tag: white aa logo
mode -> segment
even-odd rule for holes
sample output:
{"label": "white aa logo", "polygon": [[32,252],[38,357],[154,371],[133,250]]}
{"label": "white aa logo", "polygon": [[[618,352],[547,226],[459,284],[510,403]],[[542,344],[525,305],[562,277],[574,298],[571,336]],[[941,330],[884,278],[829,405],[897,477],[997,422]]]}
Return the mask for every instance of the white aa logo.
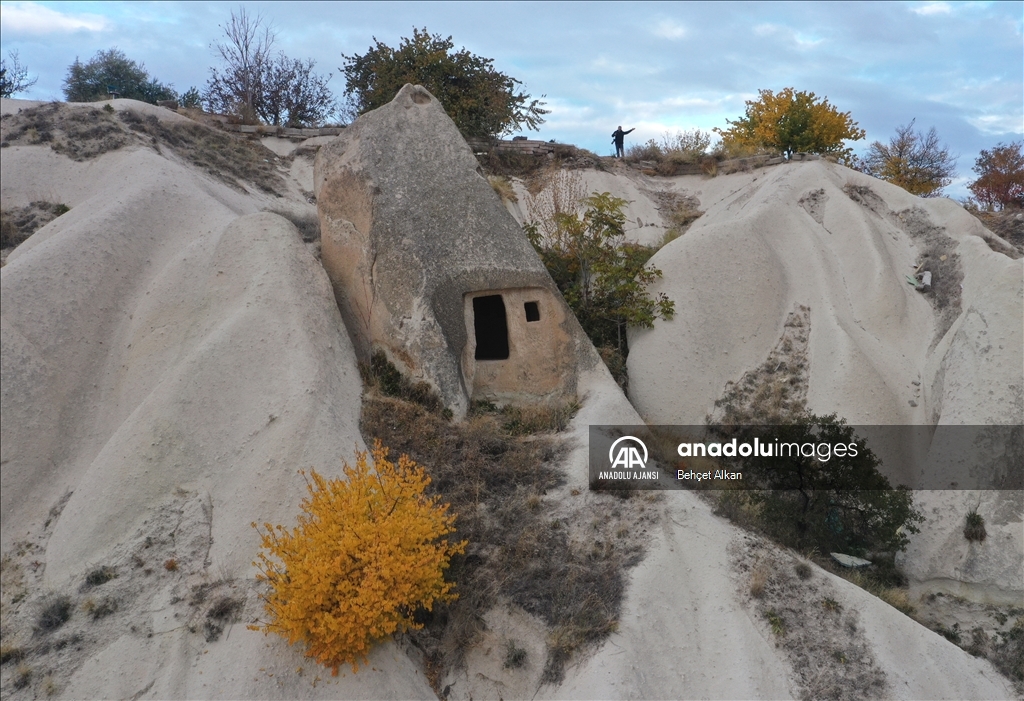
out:
{"label": "white aa logo", "polygon": [[[639,469],[644,469],[648,458],[648,452],[644,443],[639,439],[632,436],[623,436],[613,442],[609,451],[609,458],[612,468],[620,467],[628,470]],[[639,445],[643,452],[642,459],[636,446],[623,445],[616,454],[616,448],[622,441],[631,441]]]}

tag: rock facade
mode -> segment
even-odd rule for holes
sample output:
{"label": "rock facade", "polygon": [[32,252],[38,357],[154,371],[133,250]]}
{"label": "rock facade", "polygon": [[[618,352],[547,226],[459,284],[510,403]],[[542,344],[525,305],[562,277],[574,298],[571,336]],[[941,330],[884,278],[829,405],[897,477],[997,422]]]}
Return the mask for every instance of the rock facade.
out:
{"label": "rock facade", "polygon": [[597,357],[535,251],[482,174],[473,153],[438,101],[421,86],[406,85],[391,103],[366,114],[319,151],[314,166],[314,181],[322,233],[322,259],[359,356],[365,361],[378,348],[406,373],[433,386],[456,415],[464,414],[473,398],[495,401],[551,401],[575,394],[579,360],[592,364]]}

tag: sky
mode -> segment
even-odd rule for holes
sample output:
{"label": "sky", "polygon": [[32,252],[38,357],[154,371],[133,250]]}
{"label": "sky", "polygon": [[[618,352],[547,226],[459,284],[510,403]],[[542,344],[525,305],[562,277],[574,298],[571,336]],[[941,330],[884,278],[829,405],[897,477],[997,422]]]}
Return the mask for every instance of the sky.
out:
{"label": "sky", "polygon": [[295,58],[314,58],[318,71],[334,74],[329,86],[343,94],[342,55],[364,54],[375,38],[394,47],[416,27],[453,38],[456,46],[494,60],[495,68],[521,81],[527,94],[543,98],[551,112],[533,138],[576,144],[604,156],[612,153],[610,134],[618,125],[637,130],[627,137],[627,146],[681,130],[726,127],[762,89],[812,91],[852,117],[867,133],[866,139],[851,144],[860,154],[875,140],[887,142],[897,127],[912,121],[923,130],[933,127],[958,158],[958,177],[945,193],[956,198],[965,197],[979,150],[1024,138],[1024,2],[631,3],[227,2],[33,2],[0,0],[0,47],[4,56],[14,50],[38,82],[19,98],[62,100],[61,83],[76,56],[85,62],[99,50],[116,47],[146,67],[150,75],[182,92],[194,85],[202,89],[217,58],[213,49],[232,10],[241,6],[264,17],[276,32],[276,48]]}

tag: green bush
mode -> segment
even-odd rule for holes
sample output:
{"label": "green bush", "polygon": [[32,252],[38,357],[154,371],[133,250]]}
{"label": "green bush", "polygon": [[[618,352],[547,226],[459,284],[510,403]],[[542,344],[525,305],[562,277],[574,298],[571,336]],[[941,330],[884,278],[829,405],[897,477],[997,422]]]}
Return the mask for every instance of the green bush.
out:
{"label": "green bush", "polygon": [[653,296],[646,288],[663,275],[660,270],[647,264],[656,248],[626,242],[624,234],[626,201],[606,192],[593,194],[582,201],[585,210],[581,216],[567,212],[554,213],[553,235],[544,236],[537,221],[525,226],[526,233],[579,322],[596,347],[615,347],[625,357],[628,352],[626,333],[627,326],[651,328],[657,318],[671,319],[674,314],[674,304],[663,292]]}
{"label": "green bush", "polygon": [[977,509],[972,509],[967,515],[965,521],[964,536],[968,541],[977,542],[983,542],[986,538],[985,522],[983,517],[977,513]]}
{"label": "green bush", "polygon": [[[913,507],[912,493],[904,487],[893,488],[878,469],[879,461],[846,423],[835,415],[819,416],[809,413],[798,416],[792,424],[774,427],[779,443],[804,443],[856,444],[857,456],[832,454],[828,461],[819,461],[817,457],[771,457],[751,456],[738,459],[746,481],[760,488],[743,493],[755,506],[758,521],[769,534],[784,544],[805,551],[813,549],[825,553],[834,551],[858,555],[879,551],[892,553],[904,549],[923,518]],[[744,437],[749,427],[721,429],[741,442],[754,440]]]}

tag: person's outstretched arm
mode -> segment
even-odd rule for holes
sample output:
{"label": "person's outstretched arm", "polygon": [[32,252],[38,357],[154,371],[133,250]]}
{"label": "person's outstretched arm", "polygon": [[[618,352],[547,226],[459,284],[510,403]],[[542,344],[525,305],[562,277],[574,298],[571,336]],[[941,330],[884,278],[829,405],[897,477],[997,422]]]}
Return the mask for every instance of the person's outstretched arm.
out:
{"label": "person's outstretched arm", "polygon": [[626,134],[628,134],[635,130],[635,128],[633,128],[627,131],[623,132],[624,136]]}

